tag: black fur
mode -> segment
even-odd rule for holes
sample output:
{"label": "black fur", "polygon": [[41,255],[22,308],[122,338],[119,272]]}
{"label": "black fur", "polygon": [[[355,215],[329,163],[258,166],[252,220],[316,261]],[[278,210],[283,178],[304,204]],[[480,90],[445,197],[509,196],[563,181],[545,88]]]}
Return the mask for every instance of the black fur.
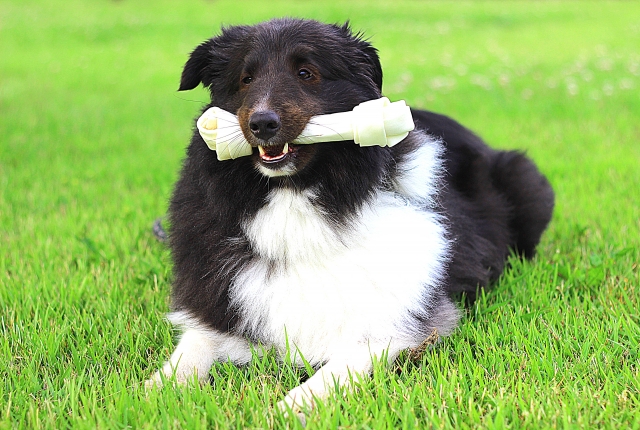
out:
{"label": "black fur", "polygon": [[[308,164],[295,175],[268,179],[255,169],[255,155],[230,161],[218,161],[215,152],[209,149],[195,130],[169,208],[170,231],[169,240],[174,263],[173,307],[177,310],[187,310],[203,322],[222,332],[232,330],[238,319],[237,311],[229,308],[229,288],[237,271],[255,258],[249,242],[242,232],[241,223],[251,218],[264,204],[268,191],[274,187],[319,188],[317,201],[336,228],[348,228],[349,221],[376,188],[388,187],[386,180],[395,167],[416,143],[411,137],[391,149],[376,147],[361,148],[351,142],[306,145]],[[191,89],[202,83],[211,92],[211,105],[236,113],[247,107],[251,94],[242,88],[241,76],[269,76],[280,90],[274,102],[293,112],[292,128],[304,125],[310,116],[350,110],[361,102],[381,97],[382,73],[376,50],[345,26],[328,25],[309,20],[281,19],[257,25],[224,28],[220,36],[208,40],[194,50],[183,71],[179,90]],[[454,242],[446,282],[447,291],[473,293],[501,275],[507,257],[512,250],[530,258],[551,216],[554,198],[551,187],[532,162],[519,152],[493,151],[480,138],[449,118],[429,112],[413,110],[414,118],[418,127],[444,140],[446,173],[438,204],[445,217]],[[312,85],[302,85],[281,71],[297,63],[310,64],[321,78]]]}
{"label": "black fur", "polygon": [[447,187],[443,193],[442,203],[455,241],[453,260],[450,266],[448,289],[452,292],[465,292],[473,299],[477,288],[486,286],[501,275],[506,258],[511,251],[529,258],[533,256],[542,233],[550,221],[554,205],[554,193],[549,183],[532,162],[519,151],[496,151],[487,146],[478,136],[448,117],[430,112],[412,110],[416,125],[432,135],[441,138],[446,148],[444,155]]}

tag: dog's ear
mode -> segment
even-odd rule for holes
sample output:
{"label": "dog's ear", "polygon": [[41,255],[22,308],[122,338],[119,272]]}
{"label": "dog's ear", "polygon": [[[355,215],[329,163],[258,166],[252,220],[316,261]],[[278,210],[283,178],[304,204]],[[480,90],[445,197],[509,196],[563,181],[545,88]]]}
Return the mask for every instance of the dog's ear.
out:
{"label": "dog's ear", "polygon": [[194,49],[184,67],[182,74],[179,91],[194,89],[201,83],[213,93],[217,83],[227,88],[233,82],[217,82],[226,79],[235,79],[234,74],[228,69],[241,67],[241,61],[246,52],[247,37],[251,27],[241,26],[224,27],[220,35],[204,42]]}
{"label": "dog's ear", "polygon": [[382,89],[383,73],[377,50],[365,39],[363,33],[353,33],[350,27],[350,22],[346,21],[340,28],[341,31],[346,37],[355,41],[357,49],[363,54],[363,59],[370,72],[370,77],[381,92]]}
{"label": "dog's ear", "polygon": [[363,42],[364,46],[360,49],[365,53],[372,70],[372,78],[374,82],[380,91],[382,91],[383,78],[383,74],[381,65],[377,51],[378,50],[367,42]]}
{"label": "dog's ear", "polygon": [[212,51],[213,47],[213,39],[210,39],[194,49],[185,65],[182,73],[179,91],[191,90],[197,87],[204,79],[208,65],[213,55]]}

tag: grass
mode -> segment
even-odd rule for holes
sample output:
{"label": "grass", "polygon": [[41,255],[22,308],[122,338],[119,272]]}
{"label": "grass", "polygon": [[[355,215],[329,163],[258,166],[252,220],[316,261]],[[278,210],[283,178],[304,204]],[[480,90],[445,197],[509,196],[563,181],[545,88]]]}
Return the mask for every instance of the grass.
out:
{"label": "grass", "polygon": [[356,391],[337,396],[309,415],[307,428],[640,428],[640,272],[640,50],[640,4],[632,2],[467,2],[366,1],[336,2],[138,1],[12,1],[0,1],[0,377],[0,428],[241,428],[300,427],[298,421],[278,415],[273,405],[304,376],[304,371],[278,364],[271,353],[242,369],[222,363],[212,369],[214,383],[145,394],[140,383],[172,352],[173,332],[162,316],[167,309],[171,275],[168,251],[149,233],[152,220],[163,213],[190,133],[191,121],[207,96],[202,90],[176,94],[181,67],[191,49],[225,24],[252,23],[275,16],[295,15],[335,22],[349,20],[378,46],[385,72],[385,95],[455,117],[497,147],[525,149],[551,181],[558,195],[554,218],[533,262],[514,261],[501,280],[469,309],[459,329],[416,362],[401,358],[393,369],[378,368]]}

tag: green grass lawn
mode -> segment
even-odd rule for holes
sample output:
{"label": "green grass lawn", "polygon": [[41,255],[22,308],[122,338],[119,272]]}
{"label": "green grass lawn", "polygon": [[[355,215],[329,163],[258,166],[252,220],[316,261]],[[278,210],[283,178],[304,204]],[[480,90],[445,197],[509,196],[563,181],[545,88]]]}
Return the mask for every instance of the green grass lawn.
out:
{"label": "green grass lawn", "polygon": [[213,385],[160,390],[146,395],[141,383],[169,356],[174,342],[172,329],[162,318],[168,307],[171,273],[168,250],[151,236],[152,219],[164,214],[195,116],[206,99],[204,90],[176,93],[182,66],[192,48],[218,30],[221,24],[251,23],[285,14],[341,23],[349,18],[354,28],[364,31],[379,50],[385,74],[384,93],[393,100],[404,99],[413,106],[448,114],[479,133],[494,147],[525,149],[555,186],[557,202],[554,218],[533,262],[512,261],[512,268],[468,310],[459,330],[414,362],[402,357],[392,369],[380,367],[357,390],[332,398],[309,415],[307,428],[640,428],[640,2],[549,2],[291,1],[65,1],[0,0],[0,428],[240,428],[299,427],[297,420],[280,415],[273,405],[305,375],[304,371],[278,364],[270,353],[244,369],[221,363],[212,369]]}

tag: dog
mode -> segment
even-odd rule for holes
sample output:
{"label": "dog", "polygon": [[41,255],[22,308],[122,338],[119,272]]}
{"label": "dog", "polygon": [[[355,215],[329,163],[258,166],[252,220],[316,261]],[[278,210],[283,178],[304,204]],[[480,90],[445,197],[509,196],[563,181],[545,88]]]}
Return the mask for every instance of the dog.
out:
{"label": "dog", "polygon": [[250,156],[220,161],[195,129],[169,206],[169,244],[174,264],[172,306],[168,319],[183,332],[172,356],[146,384],[160,385],[171,377],[183,384],[191,379],[208,380],[212,363],[229,360],[240,365],[250,362],[253,351],[270,347],[300,366],[306,362],[318,370],[303,383],[290,391],[279,405],[285,410],[298,410],[326,397],[336,385],[347,386],[370,373],[374,359],[394,361],[401,351],[417,347],[433,333],[444,337],[454,330],[461,315],[455,298],[462,293],[470,298],[500,276],[511,252],[530,259],[551,218],[555,196],[548,181],[522,152],[492,150],[478,136],[446,116],[422,110],[412,110],[416,129],[394,147],[359,147],[351,141],[297,145],[292,143],[314,116],[349,111],[362,102],[381,98],[382,70],[376,49],[347,25],[330,25],[311,20],[284,18],[249,26],[232,26],[196,47],[183,68],[179,91],[190,90],[201,84],[211,93],[211,104],[237,115],[242,135],[251,146]]}

